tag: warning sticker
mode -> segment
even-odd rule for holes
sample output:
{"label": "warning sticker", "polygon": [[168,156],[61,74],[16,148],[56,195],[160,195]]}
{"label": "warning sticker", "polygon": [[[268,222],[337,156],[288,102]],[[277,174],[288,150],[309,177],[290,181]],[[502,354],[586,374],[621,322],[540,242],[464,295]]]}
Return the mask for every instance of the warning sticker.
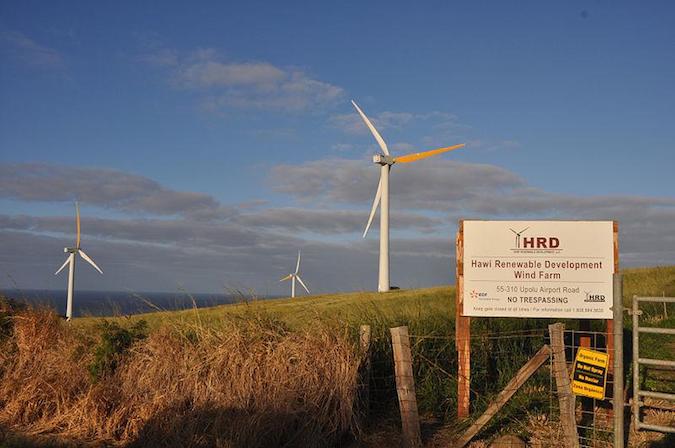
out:
{"label": "warning sticker", "polygon": [[605,395],[606,381],[608,362],[608,354],[584,348],[579,348],[576,355],[572,377],[572,392],[577,395],[604,400]]}

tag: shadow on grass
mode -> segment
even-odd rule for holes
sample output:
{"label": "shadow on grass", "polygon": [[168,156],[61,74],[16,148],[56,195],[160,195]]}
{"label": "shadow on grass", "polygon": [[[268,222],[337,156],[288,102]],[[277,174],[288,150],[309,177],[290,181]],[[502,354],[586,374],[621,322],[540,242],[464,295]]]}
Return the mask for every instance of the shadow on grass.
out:
{"label": "shadow on grass", "polygon": [[667,434],[661,440],[649,443],[647,448],[671,448],[675,446],[675,434]]}
{"label": "shadow on grass", "polygon": [[125,443],[106,441],[83,441],[58,435],[36,436],[21,435],[0,426],[0,448],[60,448],[73,447],[84,448],[122,446],[126,448],[163,447],[225,448],[320,447],[332,446],[337,447],[354,446],[354,438],[347,434],[342,434],[321,424],[308,413],[261,412],[260,410],[247,410],[214,406],[202,406],[193,408],[187,403],[173,406],[151,417],[143,426],[135,438]]}
{"label": "shadow on grass", "polygon": [[90,447],[104,447],[109,446],[101,442],[98,443],[84,442],[72,439],[66,439],[62,437],[45,435],[31,436],[24,435],[8,430],[4,426],[0,426],[0,448],[70,448],[75,447],[79,448]]}
{"label": "shadow on grass", "polygon": [[321,425],[313,416],[306,413],[261,412],[260,410],[249,410],[206,405],[192,408],[187,402],[170,408],[154,416],[147,421],[136,438],[125,446],[126,448],[157,447],[251,447],[255,448],[346,446],[354,440]]}

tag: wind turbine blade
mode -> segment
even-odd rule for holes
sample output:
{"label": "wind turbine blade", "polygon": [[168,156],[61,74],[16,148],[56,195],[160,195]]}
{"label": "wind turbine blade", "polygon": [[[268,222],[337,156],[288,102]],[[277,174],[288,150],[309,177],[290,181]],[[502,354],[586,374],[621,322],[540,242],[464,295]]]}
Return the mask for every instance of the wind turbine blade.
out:
{"label": "wind turbine blade", "polygon": [[373,219],[381,198],[382,181],[380,177],[380,179],[370,214],[363,236],[364,239],[367,234]]}
{"label": "wind turbine blade", "polygon": [[303,287],[307,292],[309,294],[311,294],[307,287],[299,276],[296,276],[297,279]]}
{"label": "wind turbine blade", "polygon": [[82,258],[94,267],[99,273],[103,274],[102,270],[98,267],[95,263],[83,250],[79,249],[78,252]]}
{"label": "wind turbine blade", "polygon": [[290,274],[285,277],[279,280],[280,282],[288,280],[292,278],[292,274]]}
{"label": "wind turbine blade", "polygon": [[76,248],[80,248],[80,238],[81,232],[80,217],[79,204],[76,200],[75,204],[76,208]]}
{"label": "wind turbine blade", "polygon": [[394,158],[396,163],[407,163],[412,162],[429,157],[449,151],[461,148],[465,146],[465,144],[460,144],[449,147],[446,147],[428,151],[419,153],[414,153]]}
{"label": "wind turbine blade", "polygon": [[387,146],[385,142],[379,133],[367,117],[355,102],[352,99],[352,103],[371,132],[378,143],[385,155],[390,155]]}
{"label": "wind turbine blade", "polygon": [[65,267],[70,261],[74,254],[70,254],[66,259],[62,266],[56,271],[54,275],[58,275]]}
{"label": "wind turbine blade", "polygon": [[518,234],[521,234],[528,229],[529,229],[529,226],[519,232]]}
{"label": "wind turbine blade", "polygon": [[298,252],[298,257],[296,267],[295,274],[298,274],[299,270],[301,254],[300,253],[300,249]]}
{"label": "wind turbine blade", "polygon": [[518,232],[517,232],[514,230],[509,228],[509,230],[511,230],[514,234],[519,235]]}

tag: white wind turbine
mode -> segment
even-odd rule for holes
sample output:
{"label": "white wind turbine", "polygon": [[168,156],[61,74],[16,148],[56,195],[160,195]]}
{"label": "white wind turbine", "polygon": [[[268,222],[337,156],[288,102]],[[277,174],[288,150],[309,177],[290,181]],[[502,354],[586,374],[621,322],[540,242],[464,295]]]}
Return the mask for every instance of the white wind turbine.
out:
{"label": "white wind turbine", "polygon": [[69,248],[64,248],[64,252],[69,253],[69,255],[63,265],[56,271],[55,275],[57,275],[64,269],[66,265],[69,265],[67,300],[66,320],[71,321],[72,316],[73,293],[74,283],[75,257],[78,253],[81,257],[96,269],[99,273],[103,274],[102,270],[94,262],[80,247],[80,220],[79,205],[76,201],[76,242],[75,247]]}
{"label": "white wind turbine", "polygon": [[408,163],[463,147],[465,144],[460,144],[419,153],[414,153],[396,157],[392,157],[384,140],[364,113],[354,101],[351,102],[367,126],[382,150],[382,154],[373,155],[373,162],[381,166],[381,171],[379,183],[370,214],[363,236],[365,239],[378,205],[381,205],[380,218],[380,242],[378,288],[378,292],[386,292],[390,290],[389,262],[389,173],[392,165],[396,163]]}
{"label": "white wind turbine", "polygon": [[305,290],[306,290],[308,294],[311,294],[307,287],[304,283],[300,277],[299,272],[300,263],[301,255],[299,250],[296,266],[295,272],[292,273],[279,280],[281,281],[292,280],[291,287],[291,298],[295,298],[296,278],[301,285]]}

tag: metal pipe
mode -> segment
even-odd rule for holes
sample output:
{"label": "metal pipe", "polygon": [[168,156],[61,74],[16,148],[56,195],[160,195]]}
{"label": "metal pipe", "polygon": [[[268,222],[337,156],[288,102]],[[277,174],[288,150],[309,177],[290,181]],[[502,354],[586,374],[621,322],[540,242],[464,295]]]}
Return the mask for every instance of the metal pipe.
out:
{"label": "metal pipe", "polygon": [[637,431],[640,423],[639,420],[640,409],[639,396],[639,311],[638,300],[636,296],[633,296],[632,303],[632,368],[633,398],[632,403],[633,425],[635,431]]}
{"label": "metal pipe", "polygon": [[675,401],[675,394],[666,393],[660,392],[649,391],[639,390],[639,395],[642,396],[666,400],[671,400]]}
{"label": "metal pipe", "polygon": [[644,423],[639,423],[638,429],[645,429],[658,432],[669,433],[675,433],[675,428],[673,427],[669,427],[665,426],[648,424]]}
{"label": "metal pipe", "polygon": [[663,334],[675,335],[675,328],[667,328],[647,327],[642,327],[638,330],[642,333],[646,333]]}
{"label": "metal pipe", "polygon": [[669,367],[675,368],[675,361],[665,360],[646,358],[638,358],[639,365],[640,364],[656,366]]}
{"label": "metal pipe", "polygon": [[613,380],[613,407],[614,429],[614,448],[624,448],[624,404],[623,400],[624,378],[623,351],[623,279],[622,274],[615,273],[613,277],[613,328],[614,348],[613,361],[614,359]]}
{"label": "metal pipe", "polygon": [[658,302],[671,303],[675,303],[675,297],[638,297],[637,300],[641,302]]}

